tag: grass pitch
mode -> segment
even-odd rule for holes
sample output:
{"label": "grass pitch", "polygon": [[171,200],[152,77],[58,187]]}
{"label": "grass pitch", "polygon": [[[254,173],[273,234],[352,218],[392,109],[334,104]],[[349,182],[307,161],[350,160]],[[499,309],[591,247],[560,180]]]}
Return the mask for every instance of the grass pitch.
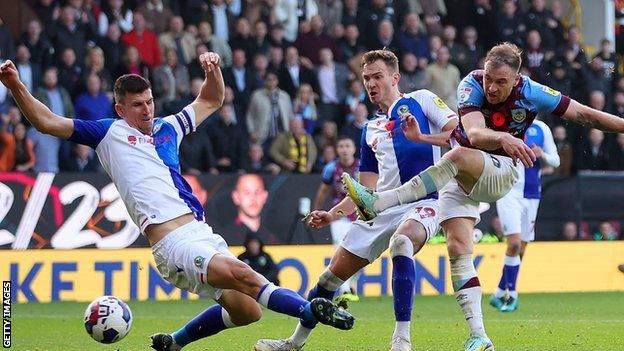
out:
{"label": "grass pitch", "polygon": [[[514,313],[504,314],[491,308],[484,297],[483,306],[486,327],[498,350],[624,350],[624,293],[580,293],[576,294],[520,294],[520,309]],[[12,350],[149,350],[149,334],[161,331],[174,331],[213,301],[196,300],[164,302],[129,302],[134,316],[134,327],[125,339],[115,344],[105,345],[93,341],[85,331],[82,318],[87,303],[17,304],[12,305]],[[358,319],[352,331],[340,331],[322,325],[314,332],[305,350],[344,350],[349,351],[388,350],[394,323],[391,297],[367,298],[351,305],[350,309]],[[453,296],[416,296],[412,322],[412,341],[414,350],[430,351],[460,350],[467,335],[467,328]],[[251,350],[257,338],[276,338],[290,336],[297,320],[265,310],[263,320],[253,325],[226,331],[188,346],[183,350]]]}

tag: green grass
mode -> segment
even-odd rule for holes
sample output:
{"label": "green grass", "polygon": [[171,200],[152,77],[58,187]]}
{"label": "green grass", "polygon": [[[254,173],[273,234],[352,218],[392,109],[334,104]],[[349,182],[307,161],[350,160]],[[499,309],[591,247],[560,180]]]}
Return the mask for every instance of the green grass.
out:
{"label": "green grass", "polygon": [[[622,350],[624,343],[624,293],[580,293],[576,294],[526,294],[520,296],[520,308],[516,313],[504,314],[494,310],[484,301],[484,312],[487,330],[498,350]],[[80,303],[28,304],[13,305],[13,350],[148,350],[148,335],[160,331],[172,331],[202,310],[210,302],[203,300],[189,301],[157,302],[131,302],[130,306],[134,314],[134,327],[125,339],[113,345],[101,345],[92,340],[85,331],[82,318],[86,304]],[[394,325],[391,298],[367,298],[351,305],[351,310],[358,318],[354,330],[348,332],[335,330],[322,326],[314,333],[306,346],[306,350],[387,350]],[[460,350],[467,335],[467,329],[453,296],[417,297],[413,313],[412,326],[413,349],[437,351],[450,350]],[[276,338],[289,336],[297,320],[265,310],[264,318],[254,325],[230,330],[188,346],[185,350],[249,350],[258,338]]]}

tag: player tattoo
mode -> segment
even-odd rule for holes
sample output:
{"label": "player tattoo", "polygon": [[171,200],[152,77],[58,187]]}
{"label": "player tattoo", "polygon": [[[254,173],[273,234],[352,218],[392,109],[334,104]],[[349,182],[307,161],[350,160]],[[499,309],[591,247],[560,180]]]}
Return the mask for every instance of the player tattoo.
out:
{"label": "player tattoo", "polygon": [[598,125],[597,121],[594,120],[577,110],[575,119],[579,124],[590,127],[594,127]]}

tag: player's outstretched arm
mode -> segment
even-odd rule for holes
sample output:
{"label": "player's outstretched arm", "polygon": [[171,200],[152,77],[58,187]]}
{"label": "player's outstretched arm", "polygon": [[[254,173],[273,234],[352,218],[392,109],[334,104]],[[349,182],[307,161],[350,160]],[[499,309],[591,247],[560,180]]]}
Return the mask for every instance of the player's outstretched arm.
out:
{"label": "player's outstretched arm", "polygon": [[462,124],[470,142],[474,146],[480,149],[489,150],[494,150],[503,148],[508,155],[511,156],[514,161],[519,160],[527,167],[532,167],[536,159],[534,152],[521,140],[508,133],[495,131],[486,127],[484,115],[479,111],[474,111],[468,113],[461,117]]}
{"label": "player's outstretched arm", "polygon": [[566,111],[561,118],[571,121],[593,128],[596,128],[606,132],[624,133],[624,119],[611,114],[588,107],[572,99]]}
{"label": "player's outstretched arm", "polygon": [[17,70],[14,64],[11,60],[6,60],[0,67],[0,80],[10,91],[15,101],[25,117],[36,129],[43,133],[50,134],[60,138],[66,139],[70,137],[74,130],[74,124],[72,119],[60,116],[55,114],[46,106],[32,96],[26,87],[21,81]]}
{"label": "player's outstretched arm", "polygon": [[219,65],[220,63],[220,59],[218,54],[212,52],[208,52],[201,55],[199,60],[205,72],[205,79],[203,83],[199,94],[195,101],[191,105],[194,109],[196,121],[196,125],[200,124],[209,116],[222,106],[224,98],[224,90],[225,88],[221,70]]}

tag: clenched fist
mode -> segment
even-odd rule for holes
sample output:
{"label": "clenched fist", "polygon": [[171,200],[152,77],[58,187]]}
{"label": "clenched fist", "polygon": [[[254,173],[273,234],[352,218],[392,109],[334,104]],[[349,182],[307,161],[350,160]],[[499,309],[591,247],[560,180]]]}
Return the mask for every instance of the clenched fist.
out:
{"label": "clenched fist", "polygon": [[205,72],[208,73],[219,67],[220,59],[219,55],[217,53],[211,52],[207,52],[200,55],[199,60],[200,63]]}

